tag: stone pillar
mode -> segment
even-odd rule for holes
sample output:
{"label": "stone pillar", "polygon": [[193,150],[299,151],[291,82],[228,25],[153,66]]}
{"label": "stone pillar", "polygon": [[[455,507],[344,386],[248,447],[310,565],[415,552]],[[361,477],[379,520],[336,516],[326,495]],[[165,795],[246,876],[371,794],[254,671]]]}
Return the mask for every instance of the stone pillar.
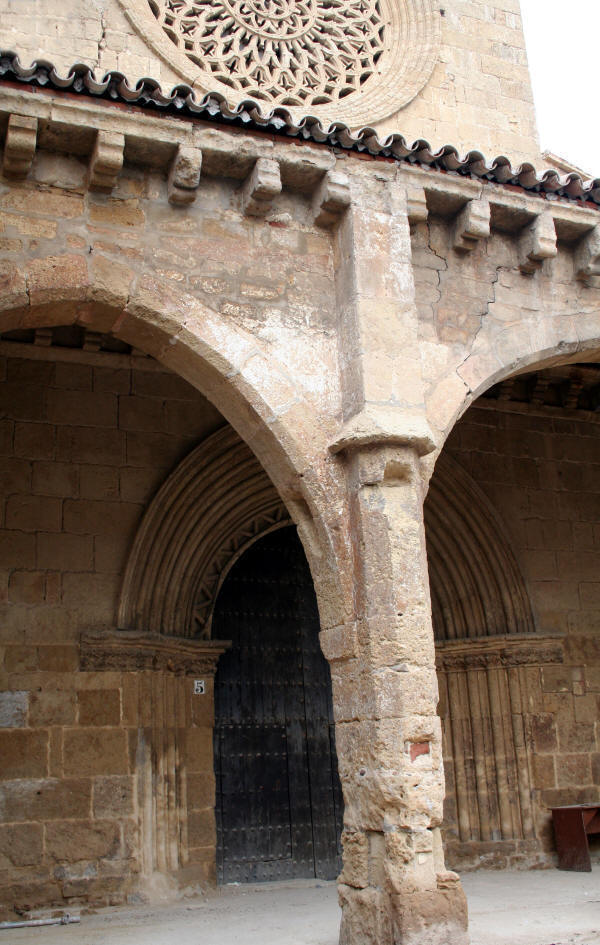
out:
{"label": "stone pillar", "polygon": [[332,449],[344,462],[347,480],[354,581],[354,623],[340,632],[323,631],[322,646],[331,663],[339,768],[344,794],[344,863],[339,889],[342,908],[341,945],[461,945],[468,940],[466,902],[458,876],[445,870],[439,830],[444,793],[440,721],[436,713],[438,696],[423,517],[424,490],[420,459],[435,448],[425,418],[421,364],[416,342],[418,330],[405,191],[396,182],[393,169],[384,166],[377,178],[353,183],[352,203],[337,233],[337,288],[344,426]]}
{"label": "stone pillar", "polygon": [[422,511],[423,500],[418,453],[411,444],[360,448],[347,453],[355,559],[356,622],[354,656],[332,662],[338,756],[345,801],[344,866],[340,881],[340,900],[343,911],[340,945],[460,945],[468,940],[466,902],[457,875],[445,870],[439,832],[444,794],[440,721],[435,711],[438,697]]}

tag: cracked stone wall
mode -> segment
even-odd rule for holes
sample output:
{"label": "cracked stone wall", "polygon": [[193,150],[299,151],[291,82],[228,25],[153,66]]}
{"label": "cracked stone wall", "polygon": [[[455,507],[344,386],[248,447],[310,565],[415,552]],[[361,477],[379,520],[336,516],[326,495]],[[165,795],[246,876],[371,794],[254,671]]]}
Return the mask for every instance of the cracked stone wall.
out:
{"label": "cracked stone wall", "polygon": [[[444,794],[440,729],[422,510],[428,475],[452,425],[480,391],[534,362],[598,358],[597,209],[458,175],[263,135],[113,106],[109,103],[4,86],[5,115],[39,119],[40,139],[16,178],[0,180],[2,329],[31,333],[35,351],[47,345],[49,326],[66,325],[125,344],[152,356],[197,386],[236,429],[270,477],[298,528],[311,568],[320,609],[322,650],[332,665],[336,733],[346,813],[342,940],[416,943],[466,939],[466,906],[458,877],[445,869],[439,834]],[[72,730],[106,718],[83,777],[133,778],[139,755],[177,758],[177,740],[159,741],[168,704],[189,720],[182,694],[157,677],[137,689],[110,661],[100,686],[94,670],[84,670],[91,685],[78,685],[72,639],[49,645],[53,625],[29,627],[28,616],[64,606],[61,598],[87,587],[82,614],[99,581],[101,620],[111,623],[119,576],[109,569],[99,578],[49,577],[38,559],[37,532],[51,545],[65,528],[114,567],[127,542],[102,543],[103,528],[128,525],[118,507],[89,509],[81,478],[70,479],[70,464],[91,465],[76,450],[101,450],[114,439],[131,451],[139,432],[150,466],[159,465],[167,416],[182,439],[202,433],[192,423],[207,416],[204,400],[191,398],[189,410],[151,407],[150,428],[135,429],[138,389],[95,389],[95,375],[75,367],[72,388],[63,370],[46,377],[37,415],[12,415],[12,400],[27,412],[28,381],[7,376],[11,450],[48,441],[53,456],[12,457],[47,464],[24,500],[13,483],[6,504],[6,526],[26,563],[10,564],[6,595],[30,595],[32,602],[9,600],[9,646],[33,666],[17,674],[2,712],[15,747],[11,782],[72,777],[87,741],[65,760]],[[108,874],[77,874],[59,863],[62,847],[43,866],[54,899],[107,877],[97,894],[110,897],[112,866],[121,878],[134,860],[122,829],[132,814],[110,820],[103,805],[100,820],[111,822],[90,860],[108,860]],[[40,686],[56,664],[34,662],[51,657],[69,678],[68,739],[50,722],[32,731],[31,678]],[[188,838],[207,874],[212,838],[207,780],[194,796],[199,816],[187,820]],[[540,791],[589,788],[587,768],[562,785],[555,758],[566,749],[558,718],[558,738],[536,746],[557,783],[534,781]],[[93,190],[99,147],[109,133],[123,145],[106,193]],[[505,712],[503,721],[561,712],[560,681],[547,681],[544,665],[539,676],[542,711]],[[164,875],[171,868],[173,831],[140,852]],[[125,750],[132,705],[144,727],[148,704],[158,720],[149,738]],[[7,122],[6,169],[10,172],[29,122]],[[198,168],[182,203],[173,177],[192,152]],[[571,677],[573,709],[594,706],[589,678]],[[207,717],[194,737],[196,759],[207,749]],[[38,492],[56,473],[51,461],[62,463],[56,494]],[[56,834],[33,826],[34,852]],[[81,819],[90,825],[95,786],[89,788]],[[150,493],[131,501],[131,529]],[[114,488],[114,471],[94,481],[93,489]],[[518,746],[524,771],[532,767],[523,736]],[[24,438],[23,423],[38,424],[40,436]],[[71,439],[59,426],[91,428]],[[92,766],[113,743],[102,772]],[[22,807],[8,826],[27,824]],[[105,699],[84,693],[95,688],[113,693]],[[18,869],[34,871],[29,851]],[[151,822],[153,802],[143,805]]]}

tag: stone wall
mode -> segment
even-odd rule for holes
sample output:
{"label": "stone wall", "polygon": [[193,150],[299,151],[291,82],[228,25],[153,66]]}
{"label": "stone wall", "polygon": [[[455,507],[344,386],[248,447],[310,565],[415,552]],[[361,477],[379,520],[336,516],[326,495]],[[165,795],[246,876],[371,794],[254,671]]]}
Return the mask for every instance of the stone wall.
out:
{"label": "stone wall", "polygon": [[[439,838],[444,790],[423,511],[427,481],[453,422],[483,390],[533,365],[599,358],[599,229],[597,204],[579,205],[570,189],[546,200],[526,171],[521,188],[481,180],[445,169],[381,160],[260,131],[162,115],[155,111],[4,82],[0,90],[5,175],[0,187],[2,331],[26,330],[43,349],[52,324],[105,336],[150,355],[200,389],[245,441],[295,521],[312,571],[320,612],[322,649],[331,665],[336,734],[345,809],[342,944],[376,940],[379,945],[466,941],[466,904],[457,875],[446,870]],[[72,652],[72,689],[85,690],[78,677],[105,672],[100,688],[119,693],[119,711],[135,702],[135,745],[122,772],[97,777],[132,777],[132,817],[139,833],[138,853],[145,876],[166,875],[210,862],[210,779],[194,796],[198,818],[171,788],[195,741],[194,765],[208,745],[208,715],[189,740],[187,700],[177,681],[192,654],[121,635],[118,641],[87,639],[76,670],[73,638],[53,643]],[[41,594],[52,593],[55,568],[37,563],[36,531],[96,541],[115,514],[92,515],[86,504],[99,498],[80,494],[86,476],[51,496],[8,494],[5,521],[22,549],[6,568],[35,574],[32,604],[13,603],[22,638],[11,643],[46,656],[48,630],[28,618]],[[90,451],[112,436],[122,443],[145,431],[114,430],[120,393],[108,390],[92,411],[89,390],[48,390],[35,416],[11,417],[11,422],[56,425],[55,454],[28,460],[92,466]],[[526,743],[530,715],[527,688],[520,681],[520,696],[498,692],[524,779],[518,804],[530,793],[532,775]],[[66,762],[63,740],[51,743],[48,725],[28,753],[45,773]],[[482,752],[475,791],[480,828],[488,781],[494,777],[507,820],[499,753],[488,769]],[[118,579],[108,567],[102,574],[107,602],[96,625],[89,613],[80,632],[111,627]],[[34,888],[66,879],[44,865],[20,868],[28,904]],[[69,408],[77,412],[69,427],[84,428],[91,415],[109,425],[66,440],[58,421]],[[487,719],[484,682],[468,691],[479,698],[477,739],[485,748]],[[25,731],[25,697],[11,697],[7,711],[18,737]],[[130,497],[129,537],[151,493]],[[565,664],[547,657],[521,664],[520,676]],[[99,855],[69,879],[95,880]],[[60,581],[61,594],[75,594],[80,582],[77,576]],[[206,652],[197,672],[209,677],[216,653]],[[137,698],[121,674],[139,673]],[[33,670],[10,690],[27,693]],[[127,453],[118,460],[101,459],[100,466],[129,465]],[[28,577],[13,581],[13,593],[23,594]],[[564,751],[559,719],[557,740],[545,745]],[[113,553],[98,540],[99,561]],[[14,383],[16,399],[28,385]],[[546,612],[536,597],[536,619]]]}
{"label": "stone wall", "polygon": [[[224,423],[217,411],[186,383],[144,358],[46,348],[3,342],[1,346],[2,527],[0,538],[2,593],[0,636],[0,899],[23,910],[53,901],[121,902],[138,874],[191,867],[190,883],[214,879],[214,836],[212,750],[212,681],[208,678],[206,697],[193,699],[189,680],[166,667],[121,667],[105,660],[81,662],[80,635],[115,627],[118,596],[126,556],[143,509],[169,471],[202,438]],[[166,795],[174,789],[174,759],[187,779],[187,800],[182,811]],[[183,856],[170,854],[155,826],[171,816],[176,845],[182,837]],[[148,754],[164,760],[153,790]],[[151,809],[163,803],[166,812],[157,819]]]}
{"label": "stone wall", "polygon": [[[458,423],[447,442],[447,449],[490,498],[506,526],[532,602],[538,643],[532,639],[528,655],[511,668],[499,668],[501,660],[491,672],[505,674],[512,689],[505,701],[504,717],[518,719],[527,755],[520,754],[518,737],[508,753],[492,729],[494,710],[493,693],[483,661],[470,666],[471,679],[454,714],[469,728],[469,738],[461,744],[447,736],[445,747],[449,791],[447,817],[456,817],[456,761],[466,772],[473,809],[480,812],[465,828],[455,823],[449,832],[450,859],[464,869],[486,863],[500,866],[553,861],[554,842],[549,813],[551,806],[600,801],[600,645],[598,634],[600,615],[600,502],[599,498],[600,428],[596,414],[480,399]],[[488,786],[496,779],[498,757],[501,765],[512,765],[513,794],[522,780],[533,801],[530,809],[525,797],[519,803],[514,827],[495,821]],[[477,738],[492,772],[476,773],[473,752]],[[538,843],[534,839],[526,818],[532,816]],[[447,696],[442,688],[442,712],[447,712]],[[562,651],[548,654],[548,642]],[[511,663],[503,653],[502,667]],[[486,786],[482,802],[481,778]]]}
{"label": "stone wall", "polygon": [[[541,161],[519,4],[516,0],[451,0],[435,9],[442,35],[438,61],[424,89],[403,109],[378,122],[367,119],[361,123],[378,126],[382,132],[399,131],[410,141],[427,138],[435,148],[452,143],[461,153],[478,148],[491,158],[506,153],[515,161]],[[35,59],[51,60],[63,74],[75,63],[84,63],[94,68],[99,76],[112,69],[123,73],[133,83],[146,75],[158,80],[167,89],[181,82],[183,77],[156,52],[133,27],[119,0],[96,0],[83,6],[75,0],[5,0],[0,35],[0,48],[17,52],[25,64]]]}

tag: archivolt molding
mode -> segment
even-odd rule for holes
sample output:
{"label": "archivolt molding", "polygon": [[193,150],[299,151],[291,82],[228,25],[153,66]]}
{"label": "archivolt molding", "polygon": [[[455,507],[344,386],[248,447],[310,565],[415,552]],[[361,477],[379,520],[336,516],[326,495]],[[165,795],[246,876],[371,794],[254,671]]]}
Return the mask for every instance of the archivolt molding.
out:
{"label": "archivolt molding", "polygon": [[[291,523],[284,504],[257,459],[229,425],[202,441],[167,479],[148,508],[136,536],[124,576],[118,618],[120,628],[180,637],[209,639],[214,605],[223,580],[239,556],[260,536]],[[437,641],[529,634],[535,631],[531,608],[524,581],[499,518],[481,490],[456,462],[444,454],[439,459],[425,506],[425,514],[434,632]]]}
{"label": "archivolt molding", "polygon": [[441,453],[430,485],[424,512],[427,541],[434,633],[437,641],[512,634],[532,633],[534,629],[532,611],[525,584],[502,523],[486,496],[466,472],[446,454]]}
{"label": "archivolt molding", "polygon": [[391,116],[415,97],[428,80],[438,59],[440,40],[440,12],[432,0],[260,0],[119,0],[136,31],[166,63],[198,91],[220,93],[232,105],[251,98],[265,106],[265,111],[280,105],[298,117],[307,113],[326,122],[338,120],[355,127]]}
{"label": "archivolt molding", "polygon": [[272,483],[248,447],[228,425],[210,436],[194,449],[166,480],[146,511],[132,547],[123,582],[118,618],[120,627],[182,637],[209,638],[212,612],[220,584],[237,557],[257,538],[269,531],[290,524],[288,513]]}

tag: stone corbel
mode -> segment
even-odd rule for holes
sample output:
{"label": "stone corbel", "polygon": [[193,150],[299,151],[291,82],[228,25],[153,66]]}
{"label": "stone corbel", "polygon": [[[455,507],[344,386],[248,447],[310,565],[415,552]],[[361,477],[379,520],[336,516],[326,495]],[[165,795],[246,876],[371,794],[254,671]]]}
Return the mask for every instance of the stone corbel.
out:
{"label": "stone corbel", "polygon": [[242,187],[242,209],[245,215],[256,217],[265,217],[270,210],[274,199],[280,194],[282,187],[279,165],[277,161],[267,158],[258,158],[251,173]]}
{"label": "stone corbel", "polygon": [[420,223],[427,222],[428,216],[428,208],[426,198],[425,190],[423,186],[409,184],[407,187],[407,212],[409,223],[412,225]]}
{"label": "stone corbel", "polygon": [[89,190],[107,193],[113,190],[123,166],[125,138],[123,134],[115,132],[98,131],[89,165]]}
{"label": "stone corbel", "polygon": [[519,265],[522,273],[531,274],[541,268],[544,260],[556,257],[558,251],[555,225],[552,214],[549,210],[544,210],[525,229],[520,237],[519,256]]}
{"label": "stone corbel", "polygon": [[3,172],[5,176],[13,178],[26,178],[31,168],[36,149],[38,124],[37,118],[33,117],[11,114],[9,118],[5,142],[3,165]]}
{"label": "stone corbel", "polygon": [[586,281],[594,277],[600,276],[600,225],[596,225],[586,234],[582,238],[578,243],[575,249],[574,256],[574,265],[576,277],[582,281]]}
{"label": "stone corbel", "polygon": [[476,199],[470,200],[459,213],[454,224],[453,245],[456,250],[462,252],[471,252],[480,240],[488,239],[490,235],[490,205],[487,196]]}
{"label": "stone corbel", "polygon": [[313,203],[314,222],[318,226],[329,228],[335,225],[349,206],[351,202],[350,183],[347,175],[331,169],[324,176],[314,196]]}
{"label": "stone corbel", "polygon": [[179,146],[171,165],[168,177],[168,199],[171,204],[178,205],[186,205],[195,202],[200,180],[202,161],[202,151],[198,148],[183,146]]}
{"label": "stone corbel", "polygon": [[145,670],[153,670],[173,673],[177,675],[199,675],[214,676],[219,658],[231,645],[229,641],[210,640],[199,641],[131,630],[114,630],[82,633],[80,669],[84,671],[104,671],[133,672]]}

